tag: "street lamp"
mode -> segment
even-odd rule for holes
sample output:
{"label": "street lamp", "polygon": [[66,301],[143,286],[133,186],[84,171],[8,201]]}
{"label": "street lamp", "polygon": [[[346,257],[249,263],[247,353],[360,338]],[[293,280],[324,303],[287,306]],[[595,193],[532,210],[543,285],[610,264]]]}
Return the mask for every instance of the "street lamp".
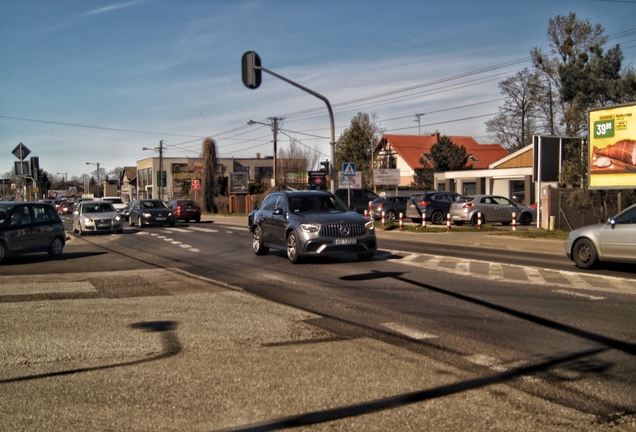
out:
{"label": "street lamp", "polygon": [[418,122],[418,135],[420,135],[420,118],[426,114],[424,113],[418,113],[420,114],[415,114],[415,115],[417,119],[414,121]]}
{"label": "street lamp", "polygon": [[164,186],[163,181],[163,140],[160,140],[159,147],[151,148],[143,147],[142,150],[146,151],[150,150],[159,152],[159,174],[158,178],[159,188],[159,198],[163,201],[163,190]]}
{"label": "street lamp", "polygon": [[252,120],[248,120],[247,125],[258,124],[271,127],[273,131],[273,186],[277,185],[276,184],[277,146],[277,140],[278,128],[279,122],[283,120],[282,118],[278,117],[269,117],[268,119],[272,123],[268,124]]}
{"label": "street lamp", "polygon": [[96,165],[97,169],[97,178],[98,190],[98,194],[96,195],[99,195],[100,179],[100,164],[98,163],[94,163],[86,162],[86,165]]}

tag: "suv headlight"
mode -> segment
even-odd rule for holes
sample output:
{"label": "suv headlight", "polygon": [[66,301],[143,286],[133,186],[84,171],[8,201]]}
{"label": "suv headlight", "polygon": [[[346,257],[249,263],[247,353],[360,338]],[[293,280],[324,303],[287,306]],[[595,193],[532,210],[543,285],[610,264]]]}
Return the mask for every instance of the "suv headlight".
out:
{"label": "suv headlight", "polygon": [[119,215],[118,215],[114,217],[114,221],[119,221],[121,220],[121,216]]}
{"label": "suv headlight", "polygon": [[151,213],[142,213],[142,216],[145,218],[149,218],[151,217]]}
{"label": "suv headlight", "polygon": [[320,227],[314,224],[301,224],[300,227],[302,231],[310,233],[318,232]]}
{"label": "suv headlight", "polygon": [[368,231],[374,230],[374,222],[371,220],[370,220],[365,223],[365,226]]}

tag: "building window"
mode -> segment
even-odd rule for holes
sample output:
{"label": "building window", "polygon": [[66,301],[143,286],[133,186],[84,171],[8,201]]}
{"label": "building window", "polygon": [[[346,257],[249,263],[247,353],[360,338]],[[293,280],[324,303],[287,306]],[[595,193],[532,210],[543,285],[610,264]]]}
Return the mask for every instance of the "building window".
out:
{"label": "building window", "polygon": [[480,161],[472,154],[469,154],[468,157],[471,161],[476,162]]}
{"label": "building window", "polygon": [[476,182],[464,182],[462,185],[462,194],[465,195],[475,195],[476,193]]}

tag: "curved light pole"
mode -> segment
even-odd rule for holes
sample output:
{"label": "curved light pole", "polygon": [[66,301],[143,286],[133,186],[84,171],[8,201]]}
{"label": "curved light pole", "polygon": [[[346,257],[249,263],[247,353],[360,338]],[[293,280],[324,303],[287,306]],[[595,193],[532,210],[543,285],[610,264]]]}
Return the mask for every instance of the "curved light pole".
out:
{"label": "curved light pole", "polygon": [[98,194],[99,196],[100,180],[100,163],[94,163],[86,162],[86,165],[95,165],[97,168],[97,178],[98,190]]}

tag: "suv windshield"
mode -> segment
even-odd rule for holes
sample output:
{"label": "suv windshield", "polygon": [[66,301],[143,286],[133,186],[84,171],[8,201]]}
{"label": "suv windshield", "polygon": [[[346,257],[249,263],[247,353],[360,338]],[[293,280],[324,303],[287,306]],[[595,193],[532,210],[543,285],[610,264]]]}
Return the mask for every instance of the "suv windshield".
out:
{"label": "suv windshield", "polygon": [[306,213],[329,212],[345,212],[349,210],[338,200],[334,196],[328,195],[301,195],[290,197],[291,212],[296,213]]}

